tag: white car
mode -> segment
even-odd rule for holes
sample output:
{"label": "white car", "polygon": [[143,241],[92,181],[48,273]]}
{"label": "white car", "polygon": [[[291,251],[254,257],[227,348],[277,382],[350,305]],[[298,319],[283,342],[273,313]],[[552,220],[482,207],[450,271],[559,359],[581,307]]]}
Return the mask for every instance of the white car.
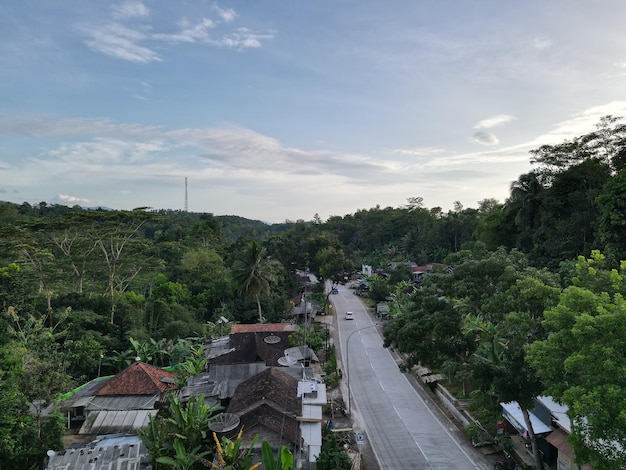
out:
{"label": "white car", "polygon": [[354,316],[353,312],[349,311],[348,310],[345,314],[345,319],[348,320],[354,320]]}

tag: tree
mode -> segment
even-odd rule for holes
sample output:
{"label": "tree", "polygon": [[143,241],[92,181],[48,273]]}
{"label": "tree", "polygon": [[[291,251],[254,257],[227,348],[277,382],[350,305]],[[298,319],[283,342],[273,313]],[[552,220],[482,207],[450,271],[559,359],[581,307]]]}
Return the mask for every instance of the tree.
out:
{"label": "tree", "polygon": [[260,298],[263,295],[269,295],[270,291],[270,283],[274,281],[277,268],[277,263],[265,256],[265,250],[253,241],[248,246],[244,254],[234,262],[232,269],[234,279],[242,296],[248,295],[253,297],[257,305],[260,323],[264,322]]}
{"label": "tree", "polygon": [[325,299],[324,310],[329,302],[329,296],[332,291],[340,282],[344,282],[351,273],[353,269],[353,265],[346,257],[342,249],[329,246],[320,250],[317,254],[315,258],[319,273],[322,278],[331,282],[331,287],[327,293]]}
{"label": "tree", "polygon": [[332,431],[325,427],[323,431],[322,440],[322,449],[316,461],[316,470],[350,470],[352,467],[352,462],[346,453],[342,451],[336,436]]}
{"label": "tree", "polygon": [[[201,467],[198,459],[190,456],[204,457],[213,455],[213,448],[207,435],[209,424],[221,407],[216,404],[209,407],[205,402],[204,395],[193,396],[184,404],[179,397],[169,392],[157,417],[151,417],[147,426],[140,431],[139,435],[149,452],[155,468],[159,468],[156,464],[160,462],[170,466],[183,465],[177,468],[197,468]],[[179,440],[178,448],[173,448],[172,443]]]}
{"label": "tree", "polygon": [[[579,463],[587,462],[599,469],[626,468],[626,415],[623,411],[626,407],[626,397],[623,392],[626,387],[623,371],[626,367],[624,348],[626,341],[626,301],[622,293],[616,292],[614,287],[623,285],[623,272],[626,266],[623,262],[621,273],[591,267],[589,261],[582,258],[578,262],[579,272],[584,275],[577,278],[577,285],[568,287],[561,293],[558,305],[546,311],[543,325],[549,334],[545,339],[535,342],[528,347],[528,360],[546,385],[546,391],[558,401],[568,406],[568,415],[572,422],[571,442]],[[611,279],[610,283],[603,283],[602,279]]]}
{"label": "tree", "polygon": [[104,220],[102,225],[97,229],[95,243],[103,258],[107,289],[111,301],[110,324],[114,323],[115,312],[119,295],[124,293],[129,287],[135,278],[144,270],[154,270],[159,267],[159,263],[150,259],[150,247],[148,241],[141,237],[140,230],[150,218],[141,209],[130,212],[114,213]]}
{"label": "tree", "polygon": [[626,240],[626,169],[618,172],[611,180],[606,183],[597,199],[597,202],[600,213],[598,220],[598,226],[600,239],[603,245],[603,251],[615,260],[626,259],[626,248],[623,241]]}

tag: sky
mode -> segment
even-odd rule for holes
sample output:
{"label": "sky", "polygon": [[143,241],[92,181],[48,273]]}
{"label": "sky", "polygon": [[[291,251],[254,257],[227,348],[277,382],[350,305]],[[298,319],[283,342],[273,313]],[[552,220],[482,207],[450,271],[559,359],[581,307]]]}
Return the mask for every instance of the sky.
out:
{"label": "sky", "polygon": [[451,210],[457,202],[475,209],[483,199],[507,200],[511,183],[532,169],[529,151],[545,144],[556,144],[592,131],[602,115],[626,116],[626,3],[622,0],[429,1],[423,0],[264,0],[245,1],[161,0],[125,1],[57,0],[0,2],[0,200],[18,203],[102,206],[120,210],[147,207],[231,215],[273,223],[352,214],[363,209],[406,206],[409,198],[422,197],[424,207]]}

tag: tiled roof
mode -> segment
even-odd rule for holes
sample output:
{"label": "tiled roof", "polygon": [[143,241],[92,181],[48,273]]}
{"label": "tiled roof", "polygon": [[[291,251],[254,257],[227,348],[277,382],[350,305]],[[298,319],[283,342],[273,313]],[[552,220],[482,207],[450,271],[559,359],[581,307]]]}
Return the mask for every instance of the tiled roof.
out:
{"label": "tiled roof", "polygon": [[295,414],[299,411],[297,395],[297,390],[298,380],[276,367],[272,367],[245,380],[238,386],[236,391],[229,404],[228,411],[235,413],[260,406],[264,403],[270,403],[278,409]]}
{"label": "tiled roof", "polygon": [[[298,328],[294,325],[284,324],[295,328],[278,331],[267,331],[231,332],[228,345],[231,349],[226,353],[211,358],[211,363],[216,364],[245,364],[257,362],[261,362],[269,366],[279,366],[278,359],[284,355],[284,350],[289,347],[289,336],[293,334]],[[270,336],[273,337],[271,342],[266,341]],[[249,325],[252,326],[271,326],[269,325]],[[279,341],[275,340],[279,337]],[[209,354],[211,357],[211,350]]]}
{"label": "tiled roof", "polygon": [[279,369],[273,367],[253,376],[239,385],[228,407],[228,412],[237,414],[241,420],[241,425],[249,431],[256,432],[257,426],[262,426],[278,435],[282,435],[287,438],[293,443],[298,443],[299,427],[296,418],[300,410],[299,402],[297,396],[297,388],[298,380]]}
{"label": "tiled roof", "polygon": [[154,366],[141,362],[136,362],[110,379],[96,394],[97,396],[110,395],[145,395],[160,394],[172,386],[172,384],[163,382],[163,378],[174,379],[176,374]]}
{"label": "tiled roof", "polygon": [[297,326],[290,323],[276,323],[272,324],[238,324],[232,325],[231,330],[231,334],[242,333],[253,333],[257,332],[259,333],[266,332],[264,333],[287,332],[293,332],[298,330]]}

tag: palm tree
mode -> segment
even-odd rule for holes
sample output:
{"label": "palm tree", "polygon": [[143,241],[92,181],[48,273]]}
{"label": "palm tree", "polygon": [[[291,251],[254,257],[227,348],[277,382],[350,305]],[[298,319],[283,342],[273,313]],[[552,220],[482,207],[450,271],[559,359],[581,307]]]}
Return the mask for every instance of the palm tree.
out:
{"label": "palm tree", "polygon": [[252,241],[242,256],[233,263],[232,272],[239,291],[242,296],[251,295],[256,301],[258,309],[260,323],[263,323],[262,309],[260,301],[261,295],[269,295],[270,291],[270,283],[274,280],[276,268],[276,262],[267,257],[263,248],[258,245],[255,241]]}
{"label": "palm tree", "polygon": [[515,223],[522,231],[526,228],[533,230],[539,225],[539,219],[541,208],[541,201],[540,196],[544,188],[537,174],[533,172],[529,172],[520,176],[519,179],[511,184],[511,195],[507,202],[507,209],[515,213]]}

